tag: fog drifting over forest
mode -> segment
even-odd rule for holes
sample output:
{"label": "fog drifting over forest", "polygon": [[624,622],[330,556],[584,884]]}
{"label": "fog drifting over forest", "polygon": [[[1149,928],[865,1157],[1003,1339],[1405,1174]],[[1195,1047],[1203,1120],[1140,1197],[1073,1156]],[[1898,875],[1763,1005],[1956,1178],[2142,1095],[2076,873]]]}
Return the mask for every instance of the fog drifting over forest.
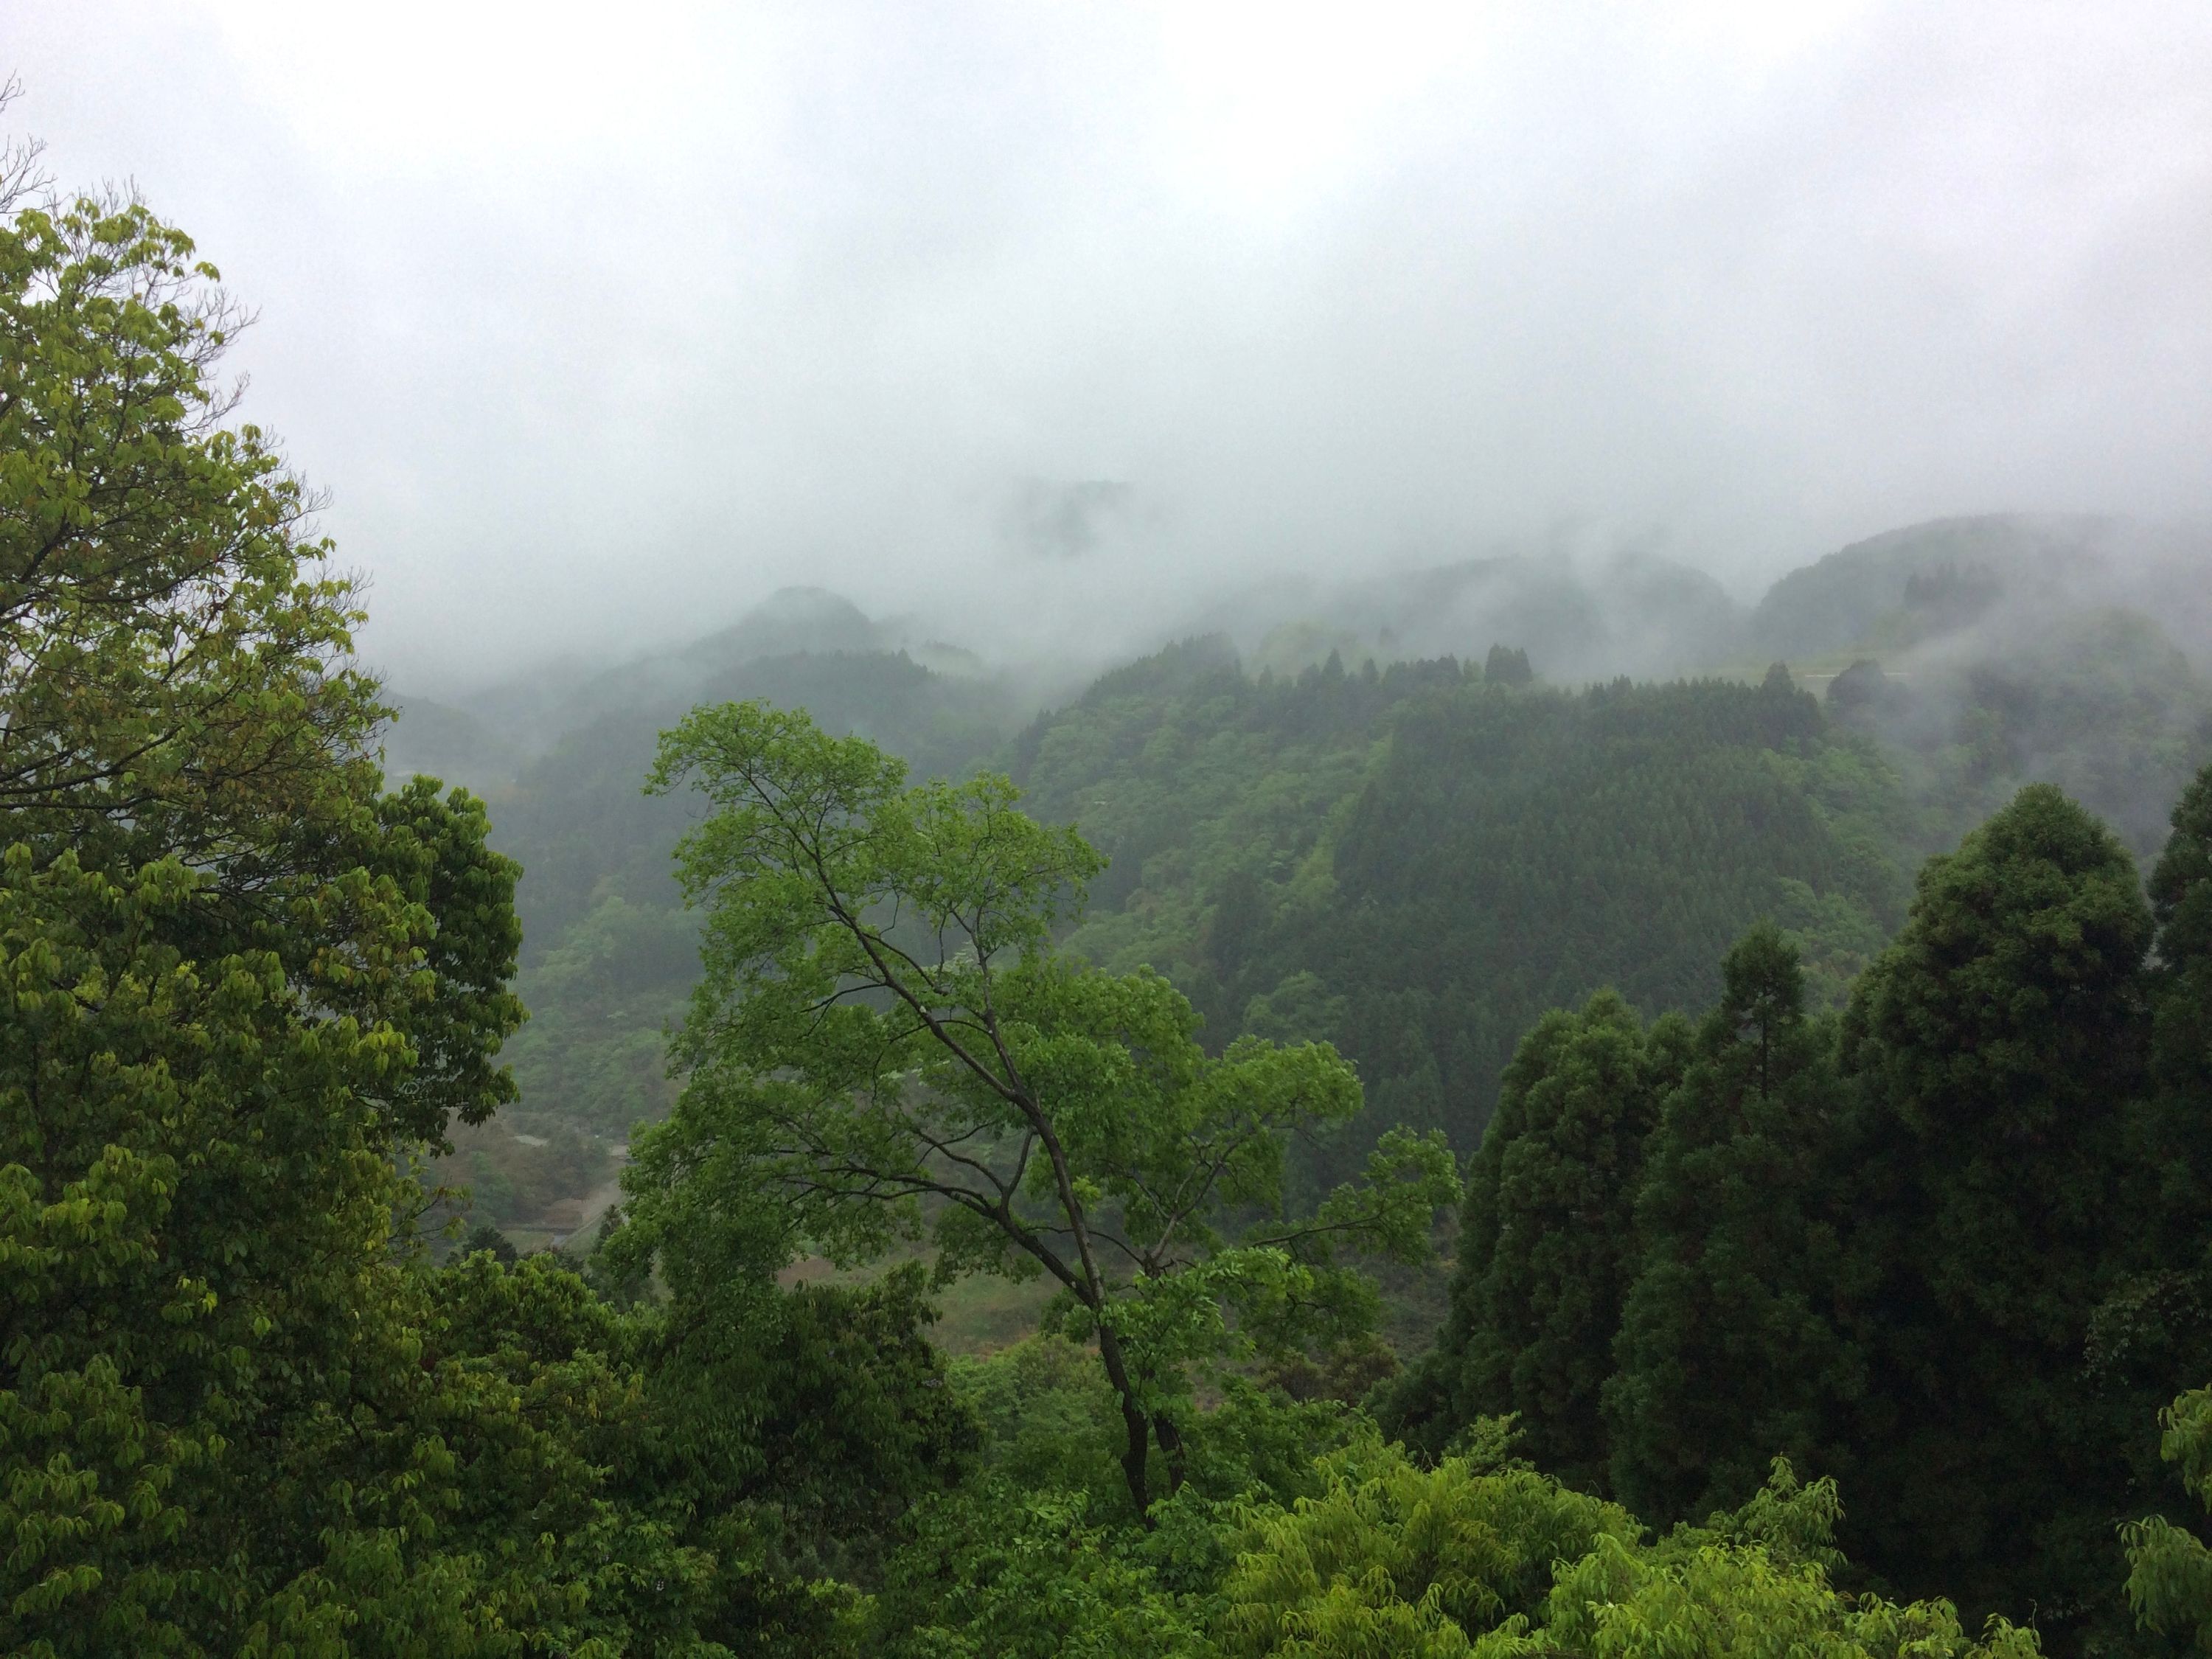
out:
{"label": "fog drifting over forest", "polygon": [[604,656],[706,632],[785,584],[819,583],[985,649],[999,636],[1129,633],[1279,570],[1334,580],[1509,548],[1655,553],[1700,566],[1741,593],[1844,541],[1935,515],[2008,508],[2202,520],[2212,507],[2212,10],[2192,3],[1584,6],[1212,4],[316,8],[0,0],[0,67],[25,82],[7,127],[43,137],[62,184],[130,177],[262,313],[236,358],[254,380],[246,407],[333,495],[325,526],[373,585],[370,654],[416,683],[465,683],[560,651]]}

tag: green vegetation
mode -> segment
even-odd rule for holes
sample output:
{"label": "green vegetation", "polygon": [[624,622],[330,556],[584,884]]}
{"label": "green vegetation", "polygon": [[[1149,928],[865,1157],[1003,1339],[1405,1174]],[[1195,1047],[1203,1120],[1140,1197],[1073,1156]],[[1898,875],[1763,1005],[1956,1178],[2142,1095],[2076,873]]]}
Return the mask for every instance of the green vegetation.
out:
{"label": "green vegetation", "polygon": [[904,787],[904,766],[863,738],[830,738],[805,715],[734,703],[696,712],[664,739],[654,787],[694,779],[718,809],[678,848],[686,892],[708,904],[702,980],[678,1048],[689,1080],[673,1119],[641,1141],[623,1248],[643,1267],[672,1237],[748,1225],[808,1241],[840,1261],[868,1259],[919,1233],[927,1206],[939,1281],[969,1271],[1056,1280],[1055,1325],[1097,1350],[1123,1419],[1120,1459],[1135,1511],[1148,1510],[1150,1446],[1164,1453],[1170,1495],[1183,1484],[1194,1370],[1258,1348],[1277,1353],[1356,1338],[1373,1322],[1374,1293],[1340,1258],[1358,1251],[1411,1262],[1425,1256],[1437,1207],[1458,1196],[1452,1157],[1440,1135],[1385,1134],[1366,1174],[1296,1219],[1283,1209],[1283,1146],[1291,1133],[1348,1121],[1360,1106],[1357,1079],[1326,1045],[1239,1041],[1218,1059],[1202,1053],[1188,1003],[1157,974],[1108,975],[1064,963],[1048,946],[1054,921],[1103,864],[1073,830],[1049,830],[1018,811],[1006,779]]}
{"label": "green vegetation", "polygon": [[[2015,791],[1902,894],[1899,853],[1939,819],[1925,755],[1895,769],[1790,680],[1549,690],[1509,648],[1479,674],[1451,660],[1255,678],[1204,641],[1132,665],[1008,742],[1016,781],[975,764],[1005,733],[1000,694],[884,653],[836,607],[801,606],[842,649],[765,655],[741,637],[676,678],[714,700],[576,732],[520,773],[500,835],[470,792],[381,775],[380,690],[350,656],[358,598],[305,527],[307,496],[212,380],[233,316],[184,236],[131,202],[40,203],[0,183],[0,1650],[30,1656],[1011,1656],[1999,1659],[2173,1650],[2212,1641],[2212,767],[2182,788],[2146,884],[2136,845],[2048,782]],[[519,1251],[501,1231],[610,1173],[606,1135],[665,1112],[637,1136],[622,1212],[586,1260]],[[1436,1347],[1404,1369],[1376,1333],[1463,1182],[1451,1137],[1468,1152],[1449,1304]],[[929,1338],[942,1301],[1027,1277],[1056,1290],[1023,1339],[949,1361]],[[648,1030],[689,993],[671,1102]],[[637,720],[665,720],[653,796],[635,795]],[[1983,603],[1963,577],[1907,589],[1946,616]],[[2069,690],[2040,704],[2069,732],[2112,709]],[[524,1043],[518,979],[555,1012]],[[465,1214],[430,1189],[454,1172],[479,1188]]]}
{"label": "green vegetation", "polygon": [[1778,676],[1754,688],[1718,682],[1563,692],[1498,685],[1446,660],[1347,674],[1332,665],[1288,681],[1245,678],[1225,652],[1194,643],[1110,676],[1066,713],[1039,721],[1017,747],[1015,775],[1040,817],[1078,820],[1114,860],[1099,888],[1110,909],[1073,931],[1069,946],[1116,970],[1152,964],[1187,989],[1217,1044],[1237,1035],[1326,1036],[1359,1066],[1370,1110],[1321,1168],[1331,1178],[1388,1122],[1443,1128],[1463,1151],[1478,1141],[1516,1035],[1543,1012],[1610,986],[1645,1012],[1700,1006],[1717,987],[1713,965],[1733,937],[1765,915],[1797,933],[1822,993],[1837,999],[1900,915],[1905,884],[1894,860],[1911,817],[1894,774],[1869,746],[1829,729],[1814,702]]}
{"label": "green vegetation", "polygon": [[1840,1021],[1808,1018],[1796,951],[1772,928],[1753,930],[1728,958],[1724,994],[1680,1066],[1679,1042],[1607,1002],[1538,1024],[1514,1060],[1507,1098],[1472,1170],[1453,1310],[1437,1351],[1393,1389],[1382,1414],[1431,1445],[1488,1413],[1524,1412],[1540,1462],[1667,1522],[1747,1499],[1768,1457],[1784,1451],[1856,1494],[1841,1537],[1879,1582],[2038,1622],[2049,1638],[2094,1646],[2125,1632],[2117,1526],[2132,1509],[2173,1501],[2148,1440],[2152,1412],[2178,1382],[2212,1367],[2212,1323],[2202,1291],[2209,1233],[2192,1148],[2209,1103],[2193,1078],[2153,1076],[2152,1054],[2201,1056],[2192,922],[2207,889],[2201,817],[2211,769],[2184,799],[2148,906],[2131,857],[2106,827],[2050,786],[2033,786],[1923,873],[1905,928],[1859,980]]}
{"label": "green vegetation", "polygon": [[1295,1154],[1292,1189],[1309,1197],[1352,1172],[1384,1125],[1442,1127],[1462,1153],[1477,1145],[1518,1035],[1546,1011],[1613,988],[1644,1018],[1708,1005],[1727,946],[1761,916],[1774,918],[1800,949],[1811,1009],[1835,1008],[1902,921],[1912,869],[2038,776],[2057,781],[2115,824],[2138,856],[2154,857],[2172,798],[2212,749],[2212,693],[2151,623],[2130,613],[2023,605],[1975,574],[2007,557],[2081,565],[2082,527],[1976,520],[1925,527],[1836,556],[1814,568],[1843,593],[1797,606],[1806,617],[1856,617],[1836,667],[1881,649],[1896,672],[1866,663],[1831,680],[1824,710],[1780,678],[1550,690],[1524,673],[1528,653],[1499,645],[1482,671],[1450,659],[1250,673],[1222,639],[1192,639],[1115,672],[1017,735],[1004,688],[938,673],[883,648],[882,631],[824,595],[790,595],[724,636],[568,694],[577,725],[495,799],[498,844],[526,864],[522,990],[536,1017],[507,1049],[529,1111],[611,1144],[672,1103],[664,1042],[692,982],[696,921],[681,911],[665,854],[690,823],[680,798],[640,798],[654,734],[695,697],[805,707],[825,730],[870,736],[923,776],[959,777],[986,763],[1014,777],[1033,816],[1079,826],[1110,859],[1065,947],[1115,973],[1151,966],[1189,996],[1212,1051],[1242,1035],[1330,1042],[1358,1067],[1369,1104],[1360,1121]]}
{"label": "green vegetation", "polygon": [[[629,689],[616,708],[567,736],[526,767],[499,799],[501,845],[525,866],[517,902],[526,931],[519,988],[537,1016],[508,1052],[528,1109],[605,1139],[619,1139],[635,1122],[664,1115],[674,1097],[665,1076],[664,1032],[681,1012],[697,971],[697,930],[672,877],[669,851],[691,822],[685,801],[640,793],[659,732],[690,706]],[[933,673],[898,653],[835,652],[705,659],[693,682],[715,701],[757,696],[810,709],[826,728],[873,736],[933,776],[963,772],[1011,727],[993,688]],[[757,636],[745,633],[733,648],[750,649]]]}
{"label": "green vegetation", "polygon": [[422,778],[386,793],[368,750],[381,710],[347,653],[355,596],[301,529],[307,498],[252,428],[227,428],[211,377],[230,316],[185,239],[131,204],[16,204],[0,232],[1,779],[8,793],[0,889],[0,1649],[26,1655],[695,1653],[811,1641],[851,1600],[822,1587],[842,1538],[956,1472],[969,1431],[947,1401],[910,1285],[791,1295],[711,1266],[732,1319],[697,1331],[674,1299],[624,1314],[549,1257],[505,1266],[487,1252],[435,1269],[413,1231],[426,1199],[408,1170],[515,1097],[494,1055],[516,1026],[514,863],[489,848],[482,805]]}

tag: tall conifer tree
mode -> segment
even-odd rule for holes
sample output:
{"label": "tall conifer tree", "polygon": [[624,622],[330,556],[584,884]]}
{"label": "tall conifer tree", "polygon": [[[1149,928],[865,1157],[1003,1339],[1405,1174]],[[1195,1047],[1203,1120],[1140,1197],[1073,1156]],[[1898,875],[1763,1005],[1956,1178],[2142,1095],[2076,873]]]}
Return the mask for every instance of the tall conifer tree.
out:
{"label": "tall conifer tree", "polygon": [[1761,1486],[1776,1454],[1822,1474],[1836,1465],[1824,1406],[1849,1383],[1850,1358],[1827,1311],[1838,1250],[1826,1193],[1835,1103],[1832,1029],[1808,1018],[1799,953],[1771,922],[1757,925],[1725,958],[1722,1001],[1698,1027],[1696,1057],[1647,1145],[1636,1214],[1643,1263],[1625,1299],[1615,1374],[1604,1390],[1616,1492],[1636,1512],[1654,1522],[1692,1517],[1746,1502]]}
{"label": "tall conifer tree", "polygon": [[1609,1458],[1600,1406],[1626,1281],[1636,1266],[1632,1210],[1647,1137],[1664,1093],[1680,1079],[1690,1042],[1686,1024],[1669,1017],[1646,1030],[1617,994],[1601,991],[1580,1011],[1548,1013],[1524,1038],[1505,1074],[1500,1105],[1471,1167],[1449,1316],[1435,1355],[1401,1385],[1385,1411],[1415,1436],[1441,1439],[1476,1416],[1517,1413],[1528,1455],[1571,1486],[1602,1489]]}
{"label": "tall conifer tree", "polygon": [[2095,1433],[2081,1374],[2090,1320],[2114,1277],[2114,1220],[2128,1192],[2124,1124],[2141,1071],[2146,1028],[2143,964],[2153,925],[2132,859],[2106,828],[2053,787],[2034,785],[1922,874],[1907,928],[1863,978],[1845,1017],[1841,1060],[1857,1095],[1849,1158],[1856,1171],[1854,1264],[1842,1287],[1850,1328],[1868,1348],[1870,1387],[1855,1432],[1864,1452],[1849,1512],[1856,1553],[1905,1585],[1942,1583],[1967,1603],[2061,1622],[2110,1597],[2117,1575],[2118,1457]]}

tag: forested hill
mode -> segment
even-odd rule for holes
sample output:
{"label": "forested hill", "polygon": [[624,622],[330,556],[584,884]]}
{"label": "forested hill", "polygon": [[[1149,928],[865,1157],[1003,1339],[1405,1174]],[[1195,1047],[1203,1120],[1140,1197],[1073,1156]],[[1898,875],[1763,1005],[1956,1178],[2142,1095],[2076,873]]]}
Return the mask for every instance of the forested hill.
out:
{"label": "forested hill", "polygon": [[[1547,689],[1523,651],[1260,675],[1203,638],[1127,666],[1021,732],[991,682],[933,672],[819,599],[570,696],[527,732],[528,696],[482,700],[425,736],[467,764],[526,762],[493,804],[422,775],[386,788],[380,687],[351,653],[362,596],[313,528],[314,501],[216,369],[235,313],[187,239],[128,198],[9,207],[0,161],[0,1655],[812,1659],[2096,1659],[2212,1645],[2212,766],[2181,793],[2154,860],[2032,769],[2072,769],[2118,799],[2152,799],[2206,737],[2203,686],[2147,623],[2086,616],[2078,656],[2022,651],[1995,678],[1846,668],[1822,706],[1779,667],[1741,679]],[[1456,1269],[1439,1339],[1401,1370],[1373,1264],[1419,1280],[1457,1204]],[[1049,1292],[1024,1340],[951,1361],[939,1303],[1012,1283]],[[538,1239],[439,1227],[428,1168],[475,1182],[492,1220],[538,1208]],[[1899,854],[1995,791],[2005,804],[1919,872],[1900,921]],[[637,1117],[617,1220],[580,1241],[574,1212]],[[1989,585],[1956,568],[1905,578],[1939,629]],[[662,1023],[689,987],[665,1111]]]}
{"label": "forested hill", "polygon": [[[1390,659],[1433,582],[1419,573],[1382,580],[1340,617],[1372,647],[1302,659],[1281,629],[1243,653],[1224,635],[1198,636],[1120,667],[1048,712],[963,651],[920,640],[812,589],[783,593],[727,630],[621,668],[521,679],[447,708],[408,697],[388,757],[484,789],[498,844],[522,862],[523,994],[534,1018],[512,1044],[526,1135],[574,1129],[611,1143],[672,1099],[661,1036],[696,974],[696,927],[679,906],[668,855],[692,808],[639,793],[658,733],[693,704],[758,697],[880,741],[921,776],[1006,770],[1042,818],[1079,824],[1112,858],[1071,944],[1102,964],[1153,966],[1189,990],[1216,1047],[1240,1031],[1329,1037],[1358,1059],[1374,1109],[1349,1137],[1395,1120],[1445,1127],[1463,1150],[1480,1131],[1515,1034],[1543,1009],[1610,983],[1645,1012],[1703,1005],[1722,949],[1750,919],[1770,915],[1802,940],[1816,996],[1831,1000],[1899,920],[1906,872],[2038,779],[2058,783],[2112,823],[2139,859],[2154,856],[2180,786],[2212,750],[2212,691],[2175,639],[2203,641],[2185,587],[2192,544],[2130,541],[2106,522],[1994,518],[1917,526],[1839,550],[1784,578],[1731,635],[1705,605],[1700,649],[1736,653],[1719,678],[1565,690],[1542,649],[1462,659]],[[1461,626],[1536,619],[1525,607],[1461,615]],[[1755,684],[1780,656],[1800,689]],[[520,1196],[496,1219],[516,1223],[544,1206]],[[508,1190],[481,1164],[470,1176],[482,1193]],[[542,1158],[495,1136],[492,1149],[526,1163]],[[544,1186],[517,1167],[514,1191]]]}
{"label": "forested hill", "polygon": [[[1839,988],[1900,915],[1908,817],[1897,780],[1867,739],[1838,731],[1786,678],[1759,687],[1717,681],[1565,691],[1538,684],[1510,650],[1484,668],[1448,658],[1348,672],[1336,659],[1293,676],[1249,672],[1226,641],[1188,641],[1121,668],[1010,740],[1008,698],[989,683],[935,673],[900,653],[825,652],[749,659],[717,672],[702,700],[760,697],[883,742],[921,776],[957,775],[981,763],[1008,770],[1040,818],[1079,825],[1112,860],[1069,944],[1108,967],[1154,966],[1190,993],[1215,1047],[1241,1031],[1330,1038],[1358,1061],[1371,1104],[1352,1143],[1395,1121],[1446,1128],[1464,1150],[1479,1136],[1515,1036],[1541,1009],[1611,983],[1646,1010],[1701,1006],[1724,945],[1753,918],[1774,915],[1804,939],[1816,979]],[[534,1018],[509,1047],[523,1091],[522,1116],[614,1138],[670,1099],[660,1036],[696,974],[696,931],[672,880],[668,852],[696,810],[685,799],[640,793],[657,732],[682,711],[665,700],[641,696],[568,733],[494,798],[498,842],[522,863],[523,994]]]}
{"label": "forested hill", "polygon": [[1392,1121],[1446,1128],[1463,1149],[1478,1138],[1515,1040],[1536,1012],[1609,983],[1649,1010],[1703,1005],[1726,944],[1759,915],[1778,916],[1804,939],[1815,974],[1838,989],[1900,916],[1905,884],[1896,855],[1906,814],[1899,781],[1869,744],[1832,728],[1815,701],[1778,674],[1758,687],[1717,681],[1563,691],[1492,679],[1449,659],[1348,673],[1335,663],[1291,679],[1245,675],[1224,648],[1198,641],[1124,671],[1023,736],[1012,767],[1039,817],[1075,822],[1114,860],[1070,945],[1114,969],[1153,964],[1190,994],[1217,1043],[1240,1030],[1329,1038],[1358,1060],[1370,1105],[1356,1138]]}

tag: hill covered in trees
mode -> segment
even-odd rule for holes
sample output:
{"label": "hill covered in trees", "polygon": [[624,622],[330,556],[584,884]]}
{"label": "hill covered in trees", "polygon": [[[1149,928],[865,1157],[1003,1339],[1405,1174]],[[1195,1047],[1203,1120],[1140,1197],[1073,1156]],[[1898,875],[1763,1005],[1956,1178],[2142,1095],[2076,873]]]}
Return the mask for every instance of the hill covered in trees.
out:
{"label": "hill covered in trees", "polygon": [[[1818,1654],[1943,1659],[2178,1651],[2212,1631],[2204,1504],[2212,1464],[2212,769],[2182,793],[2153,866],[2053,785],[2025,787],[1898,892],[1899,850],[1955,811],[1777,671],[1759,681],[1546,690],[1520,652],[1274,677],[1201,643],[1134,665],[1018,732],[996,692],[893,653],[823,648],[644,675],[636,701],[537,743],[500,804],[379,764],[389,708],[351,652],[361,598],[308,526],[309,496],[216,377],[234,315],[187,239],[137,202],[58,199],[0,177],[0,1650],[33,1656],[857,1656],[1145,1659]],[[588,1257],[458,1249],[418,1175],[520,1108],[592,1128],[599,1074],[640,1100],[639,1012],[693,949],[665,1115],[635,1138],[621,1214]],[[1464,1192],[1453,1307],[1435,1352],[1370,1395],[1382,1264],[1420,1265]],[[1030,1340],[952,1364],[930,1342],[933,1291],[967,1279],[1041,1279],[1054,1291]],[[1601,972],[1632,986],[1530,1016],[1486,1114],[1479,1046]],[[544,988],[544,1049],[517,1051],[520,986]],[[507,739],[481,708],[446,730],[464,756]],[[817,1252],[860,1276],[793,1287],[786,1270]],[[640,797],[632,747],[669,705]],[[689,916],[655,887],[672,850]]]}
{"label": "hill covered in trees", "polygon": [[1719,681],[1553,691],[1444,659],[1349,673],[1335,664],[1289,678],[1249,677],[1224,649],[1199,642],[1108,678],[1065,713],[1042,720],[1015,746],[1012,772],[1033,811],[1081,823],[1114,860],[1070,945],[1112,967],[1151,963],[1188,988],[1218,1042],[1242,1030],[1326,1036],[1358,1060],[1376,1122],[1439,1126],[1471,1150],[1494,1101],[1497,1077],[1522,1027],[1542,1008],[1611,982],[1647,1008],[1694,1006],[1711,996],[1717,954],[1757,916],[1786,915],[1835,986],[1881,941],[1902,908],[1897,833],[1905,806],[1895,778],[1871,748],[1830,728],[1814,700],[1778,674],[1756,687]]}
{"label": "hill covered in trees", "polygon": [[[692,978],[694,938],[666,861],[686,809],[638,791],[654,736],[694,701],[756,696],[811,710],[831,728],[876,736],[927,775],[1004,767],[1042,816],[1081,824],[1110,857],[1070,946],[1108,966],[1156,965],[1188,988],[1216,1047],[1239,1032],[1325,1034],[1356,1059],[1375,1108],[1345,1139],[1346,1156],[1381,1122],[1430,1123],[1472,1147],[1517,1033],[1540,1011],[1610,984],[1646,1014],[1704,1003],[1727,942],[1758,916],[1776,918],[1803,949],[1816,1000],[1832,1001],[1901,921],[1909,871],[2036,778],[2057,782],[2112,821],[2139,858],[2154,855],[2172,799],[2212,749],[2212,688],[2154,621],[2106,600],[2170,598],[2174,547],[2140,548],[2100,521],[1990,519],[1923,526],[1841,551],[1780,581],[1754,612],[1721,620],[1709,595],[1695,603],[1698,649],[1805,647],[1786,684],[1758,671],[1662,684],[1550,684],[1512,647],[1457,657],[1300,660],[1279,627],[1248,660],[1224,635],[1198,636],[1124,666],[1046,714],[1027,716],[1020,683],[939,643],[927,648],[823,593],[790,593],[699,645],[532,695],[521,681],[455,709],[402,711],[386,749],[471,759],[489,780],[497,842],[524,864],[522,988],[536,1018],[512,1043],[526,1134],[583,1133],[607,1146],[669,1104],[663,1035]],[[1428,595],[1444,615],[1455,593],[1520,594],[1495,620],[1533,619],[1531,575],[1486,569]],[[1390,636],[1390,582],[1377,578],[1362,615]]]}

